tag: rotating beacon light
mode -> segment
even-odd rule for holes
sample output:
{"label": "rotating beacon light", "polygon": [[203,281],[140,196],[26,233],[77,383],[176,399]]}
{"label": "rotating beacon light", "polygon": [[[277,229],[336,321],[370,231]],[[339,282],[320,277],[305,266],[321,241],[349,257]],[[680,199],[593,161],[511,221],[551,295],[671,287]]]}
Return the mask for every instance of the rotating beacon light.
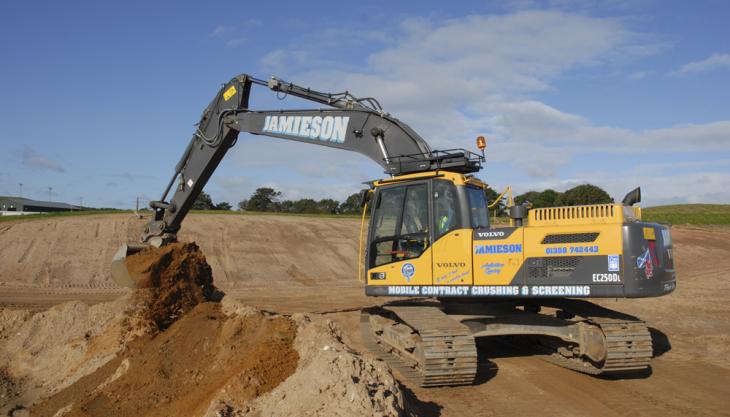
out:
{"label": "rotating beacon light", "polygon": [[485,149],[487,144],[486,142],[486,138],[483,136],[479,136],[476,138],[476,142],[478,149],[480,149],[482,154],[482,158],[485,159]]}

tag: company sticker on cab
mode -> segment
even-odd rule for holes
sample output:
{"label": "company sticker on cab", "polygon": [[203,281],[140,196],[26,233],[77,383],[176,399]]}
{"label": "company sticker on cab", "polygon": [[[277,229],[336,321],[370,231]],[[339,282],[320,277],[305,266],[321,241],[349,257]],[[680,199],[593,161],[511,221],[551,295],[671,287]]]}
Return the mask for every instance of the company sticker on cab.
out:
{"label": "company sticker on cab", "polygon": [[413,264],[409,263],[405,263],[402,267],[401,270],[402,276],[407,280],[405,281],[410,282],[410,279],[414,276],[415,272],[415,268]]}
{"label": "company sticker on cab", "polygon": [[620,266],[619,255],[608,255],[608,271],[611,272],[619,272],[620,270]]}

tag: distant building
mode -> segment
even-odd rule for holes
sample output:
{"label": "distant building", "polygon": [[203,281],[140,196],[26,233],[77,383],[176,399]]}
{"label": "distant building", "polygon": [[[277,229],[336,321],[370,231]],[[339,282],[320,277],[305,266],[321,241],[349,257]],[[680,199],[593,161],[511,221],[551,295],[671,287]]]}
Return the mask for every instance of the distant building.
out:
{"label": "distant building", "polygon": [[71,205],[66,203],[45,201],[40,201],[19,197],[6,197],[0,196],[0,211],[15,212],[46,212],[69,211],[76,211],[80,210],[80,206]]}

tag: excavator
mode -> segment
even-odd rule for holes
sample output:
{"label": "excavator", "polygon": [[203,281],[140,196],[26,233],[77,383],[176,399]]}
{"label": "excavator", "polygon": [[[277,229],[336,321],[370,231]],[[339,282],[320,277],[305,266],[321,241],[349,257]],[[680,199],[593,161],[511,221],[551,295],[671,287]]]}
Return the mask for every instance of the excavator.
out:
{"label": "excavator", "polygon": [[[462,149],[434,150],[411,127],[384,111],[376,98],[359,98],[350,93],[324,93],[273,77],[265,81],[243,73],[224,84],[205,110],[160,200],[149,203],[154,215],[144,228],[139,242],[123,244],[112,261],[112,276],[119,285],[136,287],[125,266],[125,258],[149,246],[160,247],[175,241],[182,222],[225,154],[235,144],[240,132],[360,152],[382,167],[386,177],[369,182],[359,195],[362,209],[358,279],[363,282],[366,296],[394,298],[376,308],[363,309],[360,317],[363,340],[370,350],[407,378],[424,387],[474,384],[478,364],[476,338],[496,336],[531,344],[543,358],[559,366],[592,375],[646,373],[652,354],[652,337],[646,324],[638,318],[598,306],[591,299],[656,297],[670,294],[676,286],[671,234],[668,226],[641,221],[640,188],[630,192],[620,204],[602,204],[532,209],[529,203],[508,206],[509,225],[490,225],[486,183],[476,177],[485,162],[485,138],[476,138],[481,154]],[[254,110],[248,106],[252,86],[265,86],[280,97],[293,96],[316,103],[325,108],[290,110]]]}

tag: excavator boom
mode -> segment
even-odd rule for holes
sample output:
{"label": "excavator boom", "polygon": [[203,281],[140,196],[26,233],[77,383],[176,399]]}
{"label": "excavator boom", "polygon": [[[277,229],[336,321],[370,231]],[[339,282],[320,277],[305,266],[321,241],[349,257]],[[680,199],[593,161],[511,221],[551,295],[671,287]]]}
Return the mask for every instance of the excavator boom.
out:
{"label": "excavator boom", "polygon": [[[174,241],[183,221],[196,199],[223,158],[242,132],[336,148],[360,153],[368,157],[384,168],[386,173],[392,175],[447,166],[467,172],[474,172],[480,170],[482,158],[466,151],[433,152],[425,140],[404,123],[384,112],[374,98],[358,98],[347,92],[333,94],[316,91],[272,77],[268,82],[243,73],[224,85],[204,111],[193,135],[160,199],[149,204],[154,211],[154,218],[145,226],[140,243],[124,245],[117,253],[112,262],[112,276],[119,285],[134,286],[124,266],[125,257],[149,245],[158,247]],[[266,87],[280,95],[292,96],[328,106],[320,109],[284,110],[252,110],[249,106],[250,91],[254,85]]]}

